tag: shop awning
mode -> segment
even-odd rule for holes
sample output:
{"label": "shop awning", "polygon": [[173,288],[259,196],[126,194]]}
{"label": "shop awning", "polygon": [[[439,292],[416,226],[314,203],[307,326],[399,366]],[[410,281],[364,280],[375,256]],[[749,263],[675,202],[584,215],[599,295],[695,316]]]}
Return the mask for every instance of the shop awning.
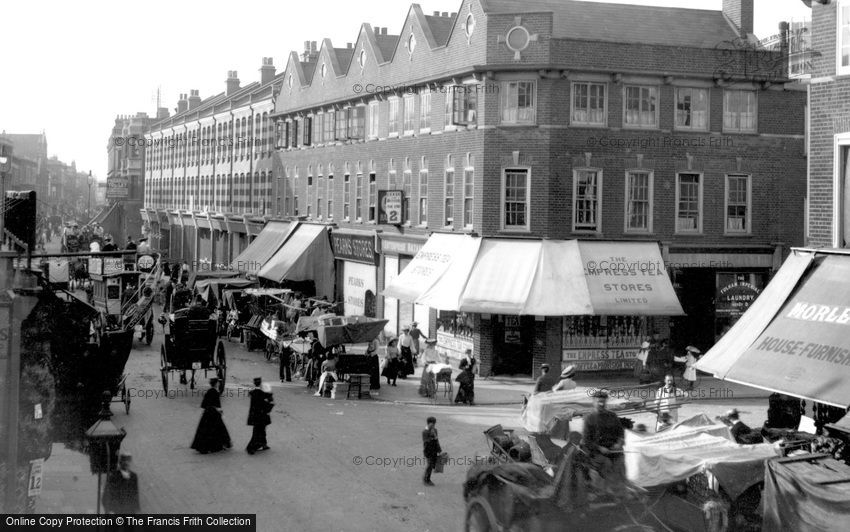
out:
{"label": "shop awning", "polygon": [[297,223],[278,221],[270,221],[248,247],[234,259],[230,266],[236,271],[242,272],[250,276],[257,276],[258,272],[275,254],[283,245],[298,225]]}
{"label": "shop awning", "polygon": [[484,313],[549,316],[582,315],[679,315],[683,313],[666,271],[657,244],[650,242],[586,242],[571,240],[484,239],[462,235],[435,234],[393,283],[384,290],[384,295],[440,309]]}
{"label": "shop awning", "polygon": [[717,377],[764,389],[841,407],[850,406],[850,292],[847,288],[850,277],[850,255],[795,251],[761,295],[735,325],[697,364],[697,369],[714,373]]}
{"label": "shop awning", "polygon": [[116,209],[118,204],[115,203],[110,206],[106,206],[102,208],[99,212],[88,224],[96,223],[101,225],[107,217],[108,217],[110,213]]}
{"label": "shop awning", "polygon": [[465,287],[470,271],[478,254],[482,239],[466,235],[437,234],[432,235],[410,263],[391,284],[384,289],[383,295],[408,302],[414,302],[441,310],[457,310],[460,295]]}
{"label": "shop awning", "polygon": [[277,283],[281,283],[285,280],[294,281],[306,281],[311,280],[315,282],[317,296],[324,296],[329,299],[333,299],[334,271],[334,260],[326,225],[301,224],[286,240],[282,247],[273,255],[257,273],[258,277]]}

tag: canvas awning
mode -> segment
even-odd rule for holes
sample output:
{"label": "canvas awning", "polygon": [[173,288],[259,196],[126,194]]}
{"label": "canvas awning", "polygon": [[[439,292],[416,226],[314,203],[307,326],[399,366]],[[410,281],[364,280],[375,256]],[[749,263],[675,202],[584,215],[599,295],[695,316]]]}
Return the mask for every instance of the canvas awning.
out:
{"label": "canvas awning", "polygon": [[768,390],[840,407],[850,406],[850,292],[847,287],[850,276],[850,255],[796,250],[788,259],[761,295],[733,327],[696,365],[697,369],[713,373],[720,378]]}
{"label": "canvas awning", "polygon": [[318,297],[324,296],[329,299],[333,299],[334,277],[334,260],[329,238],[327,225],[301,224],[286,240],[282,247],[273,255],[257,273],[258,277],[277,283],[281,283],[285,280],[294,281],[314,281]]}
{"label": "canvas awning", "polygon": [[460,295],[465,285],[481,244],[482,239],[465,235],[437,234],[432,235],[410,263],[391,284],[384,289],[383,295],[408,302],[414,302],[441,310],[457,310]]}
{"label": "canvas awning", "polygon": [[248,247],[233,260],[231,267],[234,271],[242,272],[250,276],[257,276],[259,271],[275,254],[298,227],[298,223],[279,221],[270,221]]}
{"label": "canvas awning", "polygon": [[207,279],[196,282],[194,289],[205,301],[209,302],[211,296],[215,298],[216,302],[220,302],[222,290],[227,289],[235,289],[246,288],[255,284],[255,281],[239,278],[219,279]]}
{"label": "canvas awning", "polygon": [[679,315],[683,313],[663,263],[658,245],[651,242],[591,242],[557,240],[483,239],[466,236],[434,234],[407,268],[384,290],[384,295],[440,309],[484,313],[548,316],[583,315]]}

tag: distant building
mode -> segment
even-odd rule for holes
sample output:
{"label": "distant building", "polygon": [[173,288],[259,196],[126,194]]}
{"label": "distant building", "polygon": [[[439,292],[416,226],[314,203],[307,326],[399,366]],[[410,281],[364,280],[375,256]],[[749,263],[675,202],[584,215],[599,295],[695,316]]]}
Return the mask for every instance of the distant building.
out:
{"label": "distant building", "polygon": [[262,63],[259,80],[242,87],[236,71],[228,71],[225,92],[202,100],[196,89],[180,96],[175,116],[168,116],[167,110],[160,110],[156,121],[144,136],[146,146],[144,182],[145,197],[142,217],[153,238],[153,244],[175,259],[181,259],[191,264],[225,265],[235,258],[261,230],[266,219],[273,214],[273,190],[278,175],[274,168],[272,113],[274,109],[274,99],[282,84],[282,76],[277,76],[271,58],[266,56]]}
{"label": "distant building", "polygon": [[0,136],[8,143],[11,144],[13,153],[12,168],[6,179],[5,190],[35,190],[39,199],[44,200],[47,189],[47,175],[46,171],[47,151],[47,141],[45,133],[33,134],[8,134],[4,131]]}
{"label": "distant building", "polygon": [[140,211],[143,206],[144,196],[145,146],[144,135],[153,121],[145,112],[135,114],[117,116],[107,145],[108,165],[105,198],[107,203],[94,217],[94,221],[102,225],[105,231],[113,236],[117,242],[124,242],[129,235],[138,240],[143,224]]}

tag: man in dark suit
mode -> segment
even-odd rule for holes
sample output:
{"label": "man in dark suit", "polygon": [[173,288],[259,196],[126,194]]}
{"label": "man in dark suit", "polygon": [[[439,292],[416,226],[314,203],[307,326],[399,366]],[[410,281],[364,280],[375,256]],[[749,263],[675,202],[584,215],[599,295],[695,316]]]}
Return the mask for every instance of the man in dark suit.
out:
{"label": "man in dark suit", "polygon": [[426,422],[427,424],[422,433],[423,447],[423,453],[427,461],[427,465],[422,482],[429,487],[434,485],[431,479],[431,475],[436,466],[438,458],[442,450],[439,442],[437,429],[435,428],[436,418],[432,416],[427,418]]}
{"label": "man in dark suit", "polygon": [[137,475],[130,468],[132,455],[122,450],[119,454],[118,469],[109,473],[107,479],[102,499],[103,506],[106,512],[117,514],[135,514],[140,512],[138,485]]}
{"label": "man in dark suit", "polygon": [[625,468],[623,452],[624,438],[624,430],[617,415],[606,408],[609,395],[604,391],[598,390],[593,393],[596,411],[584,417],[584,430],[582,445],[588,457],[592,468],[597,471],[610,491],[615,491],[622,488],[625,481]]}
{"label": "man in dark suit", "polygon": [[544,392],[551,391],[554,384],[553,379],[549,377],[550,366],[547,364],[542,364],[540,368],[541,374],[537,379],[533,390],[532,395]]}
{"label": "man in dark suit", "polygon": [[266,435],[266,427],[271,423],[269,414],[273,407],[271,388],[263,383],[261,378],[255,378],[254,381],[255,388],[249,392],[250,398],[250,403],[247,424],[253,427],[252,437],[247,446],[246,451],[252,455],[257,451],[268,450],[269,448]]}

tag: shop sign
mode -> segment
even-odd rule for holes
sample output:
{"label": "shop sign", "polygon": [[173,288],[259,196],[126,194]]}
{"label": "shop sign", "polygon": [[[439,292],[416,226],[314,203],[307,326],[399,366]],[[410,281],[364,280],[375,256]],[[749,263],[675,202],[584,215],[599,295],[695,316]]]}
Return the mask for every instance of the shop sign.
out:
{"label": "shop sign", "polygon": [[155,260],[153,256],[149,255],[141,255],[138,259],[137,264],[140,271],[148,273],[152,270],[155,264]]}
{"label": "shop sign", "polygon": [[42,481],[43,465],[44,459],[37,459],[30,462],[31,465],[28,486],[28,496],[32,497],[40,495],[42,490]]}
{"label": "shop sign", "polygon": [[356,315],[375,316],[377,275],[377,267],[346,261],[343,268],[344,278],[344,311],[346,316]]}
{"label": "shop sign", "polygon": [[375,240],[374,236],[360,235],[333,232],[330,236],[334,255],[338,259],[358,262],[362,262],[373,265],[377,264],[375,249]]}
{"label": "shop sign", "polygon": [[424,242],[417,242],[405,240],[398,240],[386,238],[381,238],[381,249],[383,254],[397,254],[401,255],[414,256],[421,250],[424,245]]}
{"label": "shop sign", "polygon": [[577,372],[588,371],[606,371],[627,369],[631,369],[635,363],[631,360],[604,360],[600,361],[575,362],[570,364],[576,367]]}
{"label": "shop sign", "polygon": [[119,273],[124,271],[124,265],[123,258],[119,257],[115,258],[116,257],[101,258],[93,257],[89,259],[89,265],[88,272],[100,275],[105,275],[115,273]]}
{"label": "shop sign", "polygon": [[761,290],[758,286],[744,280],[737,279],[719,287],[716,296],[716,313],[719,315],[732,315],[739,316],[744,313],[760,294]]}
{"label": "shop sign", "polygon": [[114,198],[127,198],[129,194],[129,180],[125,177],[116,176],[107,178],[107,186],[106,197],[111,199]]}
{"label": "shop sign", "polygon": [[562,360],[571,362],[578,361],[627,361],[631,363],[636,359],[639,349],[635,348],[633,349],[598,349],[592,350],[588,349],[578,350],[564,350]]}
{"label": "shop sign", "polygon": [[446,352],[452,359],[462,359],[467,349],[473,350],[474,346],[474,342],[470,339],[458,337],[448,333],[439,331],[437,333],[437,348],[438,352]]}
{"label": "shop sign", "polygon": [[378,224],[401,225],[403,222],[403,191],[397,190],[378,190],[379,215]]}

